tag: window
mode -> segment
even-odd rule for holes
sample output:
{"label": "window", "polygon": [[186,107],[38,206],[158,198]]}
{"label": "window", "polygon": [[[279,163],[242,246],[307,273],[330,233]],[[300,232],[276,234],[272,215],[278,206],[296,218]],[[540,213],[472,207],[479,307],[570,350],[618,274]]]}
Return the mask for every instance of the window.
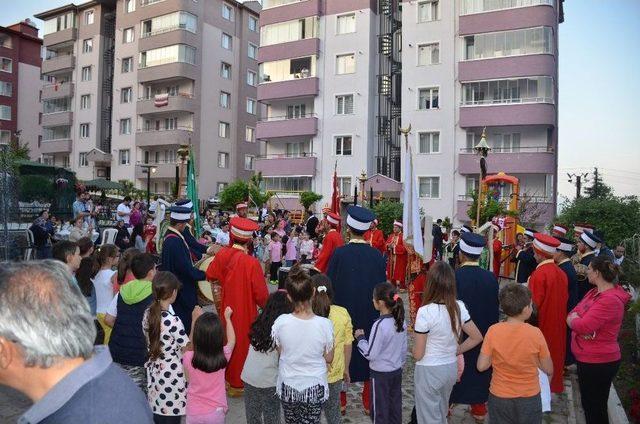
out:
{"label": "window", "polygon": [[88,123],[82,123],[79,128],[80,132],[80,138],[89,138],[90,136],[90,124]]}
{"label": "window", "polygon": [[221,41],[223,49],[232,50],[232,38],[229,34],[223,33],[222,34],[222,41]]}
{"label": "window", "polygon": [[335,138],[335,154],[338,156],[351,156],[352,152],[352,136],[340,136]]}
{"label": "window", "polygon": [[130,150],[128,149],[123,149],[119,150],[119,164],[122,165],[129,165],[130,163]]}
{"label": "window", "polygon": [[11,120],[11,107],[6,105],[0,105],[0,120]]}
{"label": "window", "polygon": [[533,28],[482,34],[464,37],[464,59],[468,60],[536,54],[546,54],[553,53],[554,45],[553,30],[549,27]]}
{"label": "window", "polygon": [[178,44],[145,51],[140,53],[139,63],[139,67],[143,68],[170,63],[182,62],[183,63],[195,64],[196,50],[194,47],[182,44]]}
{"label": "window", "polygon": [[[72,28],[76,27],[75,19],[76,17],[73,11],[55,17],[47,20],[44,22],[43,31],[43,35],[46,35]],[[93,16],[87,17],[88,13],[89,14],[93,15],[93,10],[88,10],[90,11],[85,12],[85,23],[88,25],[93,23]]]}
{"label": "window", "polygon": [[255,99],[247,98],[246,107],[246,111],[247,113],[255,115],[257,112],[257,103]]}
{"label": "window", "polygon": [[305,104],[301,104],[299,105],[288,105],[287,108],[287,116],[286,114],[287,119],[295,119],[304,118],[306,115],[306,106]]}
{"label": "window", "polygon": [[262,26],[260,30],[260,45],[264,46],[289,42],[312,38],[316,38],[318,29],[318,16],[314,17],[309,17],[280,23]]}
{"label": "window", "polygon": [[88,53],[92,52],[93,48],[93,40],[91,39],[84,39],[83,42],[82,52],[84,53]]}
{"label": "window", "polygon": [[316,65],[317,59],[314,54],[313,56],[302,57],[293,59],[288,59],[261,63],[259,72],[260,74],[260,82],[272,82],[285,81],[316,76]]}
{"label": "window", "polygon": [[253,16],[249,16],[248,21],[248,27],[250,31],[257,32],[258,28],[258,20],[257,18]]}
{"label": "window", "polygon": [[553,197],[555,192],[554,187],[554,175],[552,174],[546,174],[545,177],[545,196],[549,202]]}
{"label": "window", "polygon": [[461,14],[481,13],[494,10],[541,5],[554,5],[554,0],[475,0],[462,0],[461,4],[462,10]]}
{"label": "window", "polygon": [[193,33],[197,33],[197,17],[190,13],[182,11],[178,11],[142,21],[141,26],[141,39],[175,30],[185,30]]}
{"label": "window", "polygon": [[230,124],[226,122],[219,122],[219,137],[222,138],[229,138],[230,136]]}
{"label": "window", "polygon": [[12,71],[12,60],[8,58],[3,57],[1,58],[0,59],[0,71],[11,73]]}
{"label": "window", "polygon": [[429,43],[431,44],[418,45],[418,66],[432,65],[440,63],[440,58],[439,51],[440,53],[439,43]]}
{"label": "window", "polygon": [[165,118],[164,121],[164,129],[167,130],[174,130],[178,128],[178,120],[177,116],[172,118]]}
{"label": "window", "polygon": [[13,47],[13,41],[11,35],[7,34],[0,34],[0,47],[10,49],[14,48]]}
{"label": "window", "polygon": [[336,115],[346,115],[353,114],[353,95],[352,94],[348,95],[340,95],[336,96]]}
{"label": "window", "polygon": [[247,72],[247,84],[251,86],[256,86],[257,84],[257,73],[253,71],[249,70]]}
{"label": "window", "polygon": [[130,43],[134,41],[134,28],[132,27],[128,28],[125,28],[123,31],[123,43]]}
{"label": "window", "polygon": [[252,155],[245,155],[244,160],[244,169],[249,171],[254,169],[254,161],[255,157]]}
{"label": "window", "polygon": [[348,196],[352,194],[352,177],[348,176],[350,177],[337,177],[337,183],[339,191],[340,194],[343,195]]}
{"label": "window", "polygon": [[135,4],[136,0],[125,0],[124,3],[124,9],[125,13],[130,13],[134,11],[135,11]]}
{"label": "window", "polygon": [[500,134],[496,133],[489,136],[493,151],[497,153],[513,153],[520,152],[521,133],[512,133]]}
{"label": "window", "polygon": [[121,93],[120,99],[121,103],[131,103],[133,100],[133,94],[132,87],[126,87],[121,89]]}
{"label": "window", "polygon": [[467,177],[465,183],[465,193],[470,195],[471,194],[478,191],[479,184],[478,183],[478,179],[474,177]]}
{"label": "window", "polygon": [[223,152],[219,152],[218,155],[218,167],[221,168],[228,168],[229,160],[229,153]]}
{"label": "window", "polygon": [[249,127],[247,126],[245,130],[245,141],[248,142],[255,142],[255,128]]}
{"label": "window", "polygon": [[462,104],[466,106],[493,104],[530,103],[554,103],[554,84],[552,77],[541,76],[539,77],[529,77],[516,79],[483,81],[467,83],[462,83]]}
{"label": "window", "polygon": [[89,165],[87,155],[89,154],[86,152],[79,152],[79,167],[88,167]]}
{"label": "window", "polygon": [[222,15],[223,19],[231,21],[233,20],[233,7],[223,2],[222,7]]}
{"label": "window", "polygon": [[120,134],[124,135],[128,135],[131,134],[131,118],[125,118],[120,120]]}
{"label": "window", "polygon": [[440,197],[439,184],[440,186],[440,177],[418,177],[419,193],[419,197],[436,199]]}
{"label": "window", "polygon": [[11,131],[5,130],[0,130],[0,144],[9,144],[11,141]]}
{"label": "window", "polygon": [[249,43],[248,46],[248,57],[255,60],[257,58],[257,54],[258,48],[257,46],[251,43]]}
{"label": "window", "polygon": [[231,98],[231,97],[230,93],[225,92],[221,92],[220,95],[220,106],[224,108],[230,108]]}
{"label": "window", "polygon": [[42,129],[43,133],[43,141],[47,141],[67,139],[71,138],[71,126],[59,126],[57,127],[47,127]]}
{"label": "window", "polygon": [[356,17],[355,13],[345,15],[337,16],[336,33],[341,34],[354,33],[356,30],[355,25]]}
{"label": "window", "polygon": [[223,62],[222,61],[221,66],[220,73],[221,77],[227,79],[231,79],[232,77],[231,69],[232,69],[230,64]]}
{"label": "window", "polygon": [[13,83],[9,82],[0,81],[0,95],[5,96],[12,96],[12,84]]}
{"label": "window", "polygon": [[467,153],[473,153],[473,149],[477,143],[476,138],[479,140],[480,136],[472,132],[467,132],[466,135],[466,149]]}
{"label": "window", "polygon": [[419,141],[418,152],[421,154],[427,154],[440,153],[439,132],[422,132],[418,134]]}
{"label": "window", "polygon": [[84,95],[81,95],[80,100],[80,109],[89,109],[91,106],[91,96],[88,94]]}
{"label": "window", "polygon": [[433,21],[440,19],[439,0],[429,0],[425,1],[418,2],[418,23]]}
{"label": "window", "polygon": [[228,185],[228,183],[224,182],[218,182],[217,185],[217,193],[219,194],[221,192],[225,190]]}
{"label": "window", "polygon": [[419,91],[419,110],[439,109],[439,88],[420,88]]}
{"label": "window", "polygon": [[92,71],[91,66],[85,66],[87,67],[82,67],[81,72],[81,81],[91,81],[92,77]]}
{"label": "window", "polygon": [[336,56],[336,74],[349,74],[355,72],[355,54],[346,54],[344,55],[340,55]]}
{"label": "window", "polygon": [[89,10],[84,13],[84,21],[85,25],[90,25],[94,23],[94,21],[95,15],[93,10]]}
{"label": "window", "polygon": [[133,71],[133,57],[127,57],[122,59],[121,70],[122,73],[128,73]]}
{"label": "window", "polygon": [[43,106],[43,113],[46,114],[62,112],[67,112],[71,110],[71,101],[69,97],[64,97],[62,98],[45,100],[42,102]]}
{"label": "window", "polygon": [[306,142],[295,142],[291,143],[286,143],[285,152],[286,157],[303,157],[307,155],[308,147],[307,149],[308,143]]}

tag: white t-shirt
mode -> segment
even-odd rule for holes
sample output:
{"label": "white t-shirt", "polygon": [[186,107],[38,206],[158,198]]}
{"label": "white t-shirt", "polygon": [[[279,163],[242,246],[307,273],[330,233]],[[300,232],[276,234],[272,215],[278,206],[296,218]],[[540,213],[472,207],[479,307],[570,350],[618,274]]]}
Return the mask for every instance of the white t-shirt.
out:
{"label": "white t-shirt", "polygon": [[96,291],[96,313],[106,313],[113,298],[113,291],[112,278],[115,273],[115,271],[109,269],[107,270],[100,270],[92,280]]}
{"label": "white t-shirt", "polygon": [[230,241],[230,237],[228,232],[226,232],[220,231],[216,236],[216,243],[223,246],[228,246]]}
{"label": "white t-shirt", "polygon": [[121,204],[119,204],[117,208],[117,212],[121,212],[126,214],[123,216],[117,215],[117,220],[119,221],[123,221],[127,224],[131,223],[130,222],[130,218],[131,208],[122,202]]}
{"label": "white t-shirt", "polygon": [[[459,337],[452,330],[450,317],[445,305],[432,303],[418,308],[414,330],[417,333],[427,334],[426,348],[423,358],[416,362],[416,365],[432,366],[450,364],[456,362],[456,354]],[[466,307],[462,301],[458,300],[457,303],[460,310],[460,318],[462,323],[466,323],[471,319]]]}
{"label": "white t-shirt", "polygon": [[272,336],[277,346],[281,348],[278,377],[276,388],[277,394],[281,396],[281,389],[283,383],[299,392],[321,384],[324,388],[325,401],[328,397],[327,365],[323,355],[334,348],[333,325],[329,319],[317,316],[306,320],[300,319],[291,314],[283,314],[277,318],[272,327]]}

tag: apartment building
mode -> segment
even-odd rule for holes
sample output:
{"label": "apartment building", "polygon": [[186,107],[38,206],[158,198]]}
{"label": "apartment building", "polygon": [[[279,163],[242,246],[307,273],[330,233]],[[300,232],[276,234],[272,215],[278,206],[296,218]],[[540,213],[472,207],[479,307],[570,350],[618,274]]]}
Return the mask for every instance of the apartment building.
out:
{"label": "apartment building", "polygon": [[[451,217],[460,222],[468,222],[467,210],[471,202],[470,192],[477,190],[480,170],[479,159],[473,150],[486,126],[487,143],[492,148],[487,161],[488,173],[504,172],[520,178],[520,201],[527,202],[528,218],[540,224],[547,223],[555,215],[557,199],[558,87],[558,25],[563,21],[562,0],[462,0],[450,2],[436,0],[402,1],[403,32],[402,41],[403,86],[402,91],[402,118],[405,125],[412,124],[413,129],[410,135],[422,207],[434,217]],[[511,192],[509,186],[497,188],[502,199],[509,199]]]}
{"label": "apartment building", "polygon": [[31,21],[27,20],[6,27],[0,26],[0,144],[7,144],[13,139],[18,138],[21,143],[27,143],[32,151],[37,150],[39,138],[41,134],[38,122],[39,116],[39,101],[40,69],[41,63],[40,52],[42,41],[38,36],[38,30]]}
{"label": "apartment building", "polygon": [[255,169],[263,174],[267,189],[285,193],[308,190],[316,191],[329,200],[332,190],[332,176],[337,165],[339,188],[344,195],[352,195],[361,171],[371,175],[376,168],[376,104],[378,61],[378,25],[377,2],[358,0],[264,0],[261,16],[261,38],[258,56],[260,67],[258,98],[266,107],[266,115],[257,123],[256,134],[258,139],[266,141],[266,154],[256,160]]}
{"label": "apartment building", "polygon": [[[73,4],[36,15],[45,22],[44,43],[49,53],[42,72],[54,79],[53,84],[58,87],[67,81],[67,100],[59,106],[67,112],[69,131],[57,135],[67,136],[73,159],[71,165],[81,179],[105,178],[134,181],[137,187],[146,187],[147,178],[151,178],[151,192],[169,193],[175,179],[179,145],[190,144],[196,153],[200,196],[204,198],[214,195],[236,178],[248,178],[253,172],[254,159],[260,152],[255,137],[255,128],[260,109],[257,102],[257,48],[259,41],[259,3],[215,0],[96,0],[77,6]],[[63,71],[46,66],[50,60],[60,60],[65,51],[72,55]],[[44,113],[43,128],[54,127],[45,118],[49,113]],[[55,124],[59,126],[57,110]]]}

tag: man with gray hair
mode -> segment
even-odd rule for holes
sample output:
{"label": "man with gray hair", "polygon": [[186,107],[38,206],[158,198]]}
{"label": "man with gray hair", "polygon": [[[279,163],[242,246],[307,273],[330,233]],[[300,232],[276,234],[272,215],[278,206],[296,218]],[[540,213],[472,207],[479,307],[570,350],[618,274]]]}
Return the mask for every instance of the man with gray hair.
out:
{"label": "man with gray hair", "polygon": [[17,263],[5,262],[0,264],[0,383],[11,387],[30,397],[34,404],[19,420],[20,424],[48,423],[153,423],[152,415],[143,393],[119,367],[113,363],[108,349],[104,346],[93,347],[96,331],[88,305],[65,265],[57,261],[46,260]]}

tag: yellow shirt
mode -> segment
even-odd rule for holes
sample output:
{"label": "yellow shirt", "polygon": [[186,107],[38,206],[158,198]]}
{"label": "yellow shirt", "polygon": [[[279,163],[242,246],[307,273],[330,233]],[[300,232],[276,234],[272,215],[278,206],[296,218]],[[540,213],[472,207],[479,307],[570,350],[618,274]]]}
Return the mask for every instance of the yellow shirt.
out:
{"label": "yellow shirt", "polygon": [[328,382],[333,383],[342,380],[345,369],[345,363],[344,346],[347,345],[351,346],[354,340],[352,323],[351,318],[346,309],[339,306],[333,305],[330,307],[329,318],[333,325],[334,337],[334,357],[328,372]]}

